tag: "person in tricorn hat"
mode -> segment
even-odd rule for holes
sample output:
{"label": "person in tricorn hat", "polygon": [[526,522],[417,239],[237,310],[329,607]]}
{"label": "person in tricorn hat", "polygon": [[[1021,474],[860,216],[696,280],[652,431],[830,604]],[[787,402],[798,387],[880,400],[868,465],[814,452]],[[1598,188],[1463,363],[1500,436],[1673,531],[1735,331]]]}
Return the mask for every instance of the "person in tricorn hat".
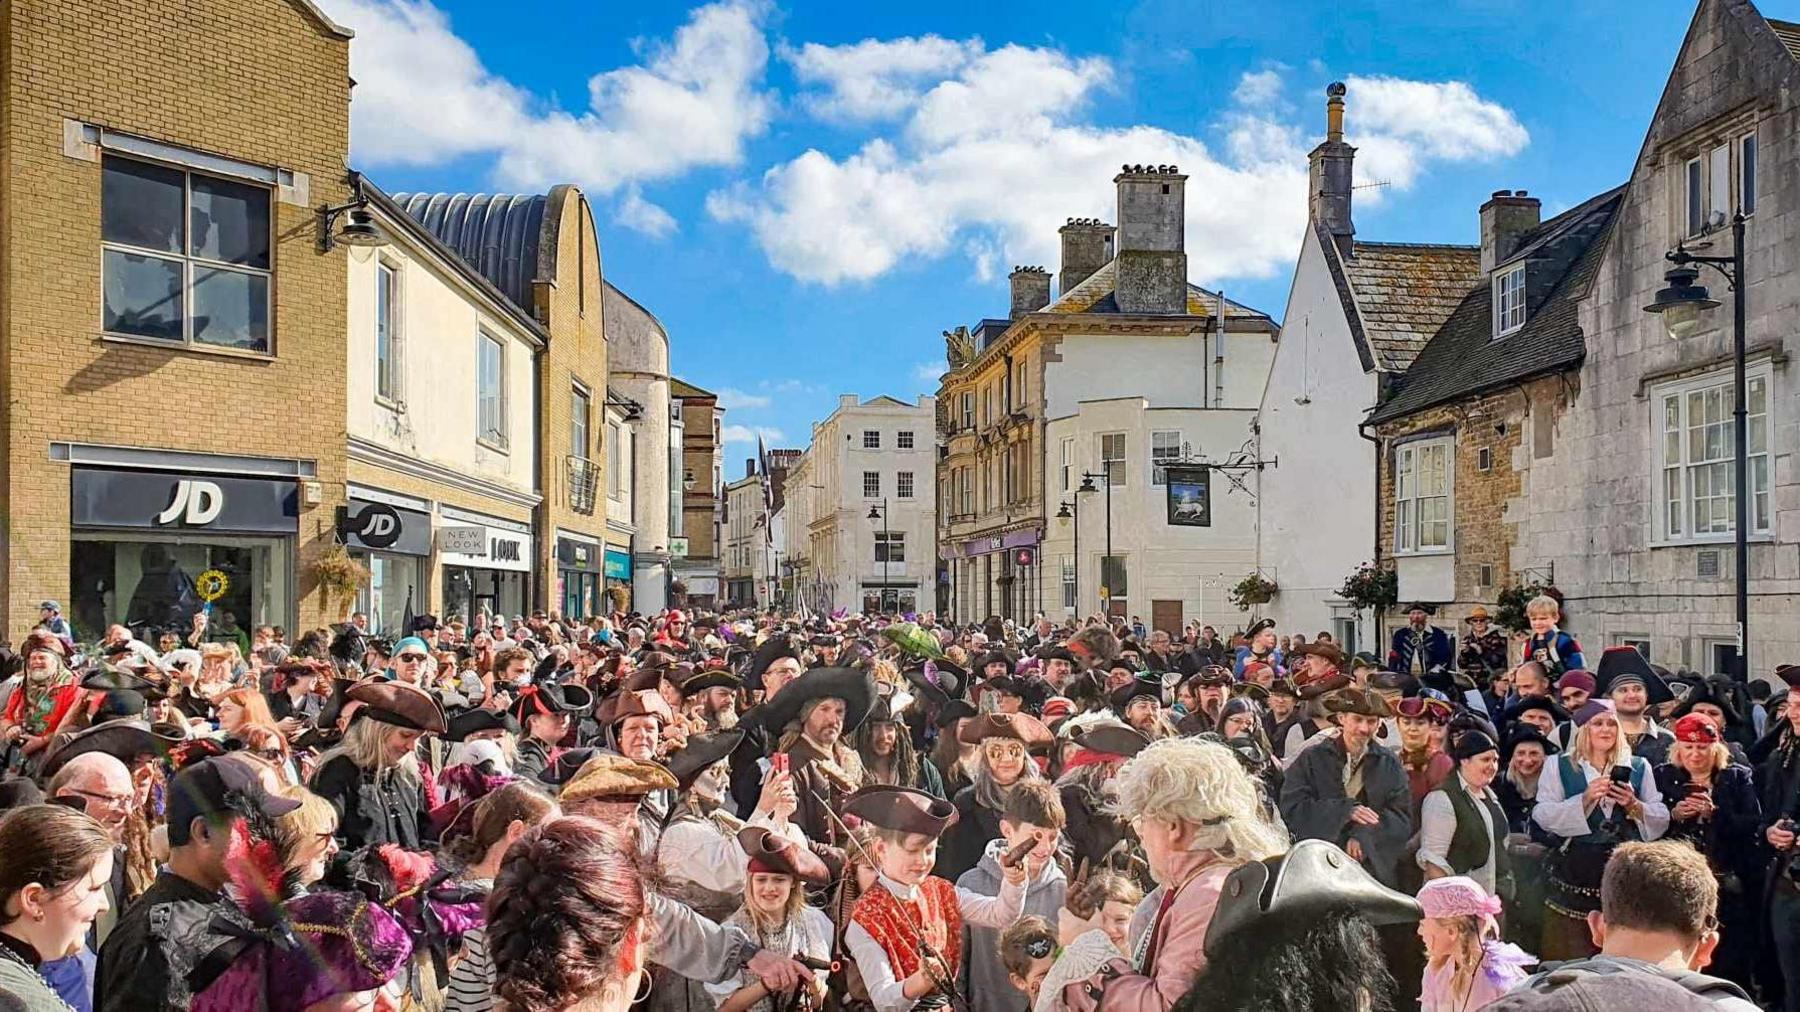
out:
{"label": "person in tricorn hat", "polygon": [[1163,687],[1160,677],[1153,675],[1139,675],[1109,693],[1109,703],[1114,714],[1127,724],[1154,740],[1178,735],[1175,727],[1165,716],[1162,705]]}
{"label": "person in tricorn hat", "polygon": [[753,808],[760,794],[769,756],[782,728],[766,726],[763,719],[768,705],[783,688],[799,676],[803,670],[801,655],[790,636],[783,632],[775,632],[757,646],[750,656],[743,674],[743,686],[756,704],[739,716],[738,726],[746,732],[743,744],[731,757],[731,797],[735,813],[741,817]]}
{"label": "person in tricorn hat", "polygon": [[881,693],[853,737],[863,769],[863,785],[879,784],[915,787],[940,798],[945,796],[943,783],[935,767],[917,754],[904,720],[904,711],[913,700],[911,695],[902,691]]}
{"label": "person in tricorn hat", "polygon": [[959,733],[962,742],[980,745],[979,759],[972,783],[952,799],[959,818],[938,853],[937,874],[952,880],[976,865],[989,841],[1000,836],[1000,820],[1012,788],[1023,780],[1041,778],[1041,773],[1031,754],[1047,752],[1055,738],[1046,727],[1031,715],[990,713],[968,720]]}
{"label": "person in tricorn hat", "polygon": [[844,734],[856,731],[868,714],[878,693],[871,673],[847,668],[814,667],[785,687],[779,695],[765,703],[761,723],[780,735],[775,750],[785,753],[798,795],[798,811],[793,819],[810,839],[828,845],[838,846],[840,833],[822,808],[837,805],[861,783],[862,771],[859,754],[842,740]]}
{"label": "person in tricorn hat", "polygon": [[1395,755],[1372,742],[1380,722],[1393,713],[1382,698],[1370,690],[1344,687],[1323,697],[1324,706],[1339,726],[1335,735],[1301,751],[1287,771],[1280,804],[1282,816],[1296,839],[1323,839],[1341,847],[1385,884],[1397,881],[1398,862],[1412,830],[1411,801],[1407,777]]}
{"label": "person in tricorn hat", "polygon": [[1263,618],[1252,624],[1243,636],[1247,644],[1237,649],[1232,668],[1234,676],[1242,677],[1247,664],[1253,662],[1267,663],[1279,674],[1287,670],[1287,660],[1280,647],[1274,619]]}
{"label": "person in tricorn hat", "polygon": [[1463,639],[1457,662],[1460,669],[1474,676],[1479,683],[1485,684],[1493,673],[1505,670],[1509,667],[1508,642],[1506,634],[1492,625],[1490,615],[1484,606],[1476,604],[1467,618],[1469,632]]}
{"label": "person in tricorn hat", "polygon": [[680,684],[684,711],[699,716],[709,731],[729,729],[737,726],[739,717],[736,706],[737,695],[743,684],[742,678],[728,668],[721,659],[709,659],[699,670]]}
{"label": "person in tricorn hat", "polygon": [[932,874],[940,836],[958,820],[955,806],[920,791],[897,787],[876,786],[860,789],[845,803],[845,813],[875,826],[873,855],[879,871],[876,885],[857,899],[845,937],[877,1012],[943,1008],[950,1004],[963,959],[962,928],[965,923],[1001,928],[1014,921],[1020,910],[1026,873],[1024,862],[1006,870],[998,897],[979,896]]}
{"label": "person in tricorn hat", "polygon": [[[830,960],[834,929],[829,919],[820,909],[806,904],[806,884],[824,884],[825,869],[804,846],[763,826],[746,826],[733,840],[748,859],[738,908],[722,923],[739,928],[766,948],[826,963]],[[749,972],[741,972],[729,980],[705,985],[721,1012],[768,1012],[772,1007],[770,989]],[[815,968],[809,982],[816,1008],[823,1005],[828,971]]]}
{"label": "person in tricorn hat", "polygon": [[1420,677],[1434,667],[1450,668],[1455,662],[1455,640],[1441,628],[1430,624],[1429,619],[1436,607],[1425,603],[1414,603],[1407,607],[1408,624],[1393,632],[1388,657],[1388,669]]}
{"label": "person in tricorn hat", "polygon": [[532,777],[549,765],[569,731],[572,721],[593,708],[593,694],[581,685],[553,683],[525,685],[513,703],[510,712],[522,730],[512,764],[514,772],[520,777]]}
{"label": "person in tricorn hat", "polygon": [[1635,647],[1620,645],[1605,648],[1595,673],[1599,693],[1613,702],[1621,732],[1633,754],[1642,757],[1654,766],[1666,760],[1669,745],[1675,740],[1673,734],[1648,715],[1650,708],[1673,700],[1674,696],[1667,683]]}
{"label": "person in tricorn hat", "polygon": [[1175,687],[1177,717],[1175,727],[1181,735],[1191,735],[1213,730],[1217,724],[1223,703],[1229,690],[1234,683],[1230,670],[1218,665],[1206,665],[1178,681]]}
{"label": "person in tricorn hat", "polygon": [[362,704],[340,744],[322,756],[309,786],[339,812],[338,839],[343,850],[353,850],[369,844],[393,843],[412,850],[422,849],[428,841],[430,804],[415,747],[425,735],[441,735],[448,729],[445,714],[437,699],[416,685],[398,681],[366,681],[352,686],[346,693],[346,700]]}
{"label": "person in tricorn hat", "polygon": [[1281,744],[1284,765],[1291,765],[1314,737],[1333,726],[1331,715],[1325,708],[1323,698],[1330,693],[1351,685],[1351,679],[1330,662],[1327,655],[1309,654],[1301,657],[1295,666],[1292,684],[1299,703],[1282,738]]}

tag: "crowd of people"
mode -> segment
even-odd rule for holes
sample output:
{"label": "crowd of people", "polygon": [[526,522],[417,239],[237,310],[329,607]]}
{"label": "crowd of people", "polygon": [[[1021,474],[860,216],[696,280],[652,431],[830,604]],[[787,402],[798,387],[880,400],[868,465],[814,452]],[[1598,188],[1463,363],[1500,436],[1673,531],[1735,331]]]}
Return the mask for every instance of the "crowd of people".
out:
{"label": "crowd of people", "polygon": [[553,1010],[1130,1010],[1340,1012],[1762,1007],[1800,1010],[1800,879],[1792,868],[1800,790],[1800,667],[1772,673],[1786,695],[1655,667],[1629,646],[1605,649],[1590,668],[1552,599],[1530,602],[1531,635],[1513,644],[1478,612],[1465,636],[1449,635],[1418,605],[1381,660],[1257,622],[1228,640],[1194,625],[1176,635],[1116,619],[954,625],[927,615],[694,614],[416,618],[397,640],[371,633],[365,616],[288,641],[282,629],[223,630],[204,612],[178,632],[111,626],[97,642],[78,644],[53,601],[18,649],[0,648],[0,1009],[549,1012]]}

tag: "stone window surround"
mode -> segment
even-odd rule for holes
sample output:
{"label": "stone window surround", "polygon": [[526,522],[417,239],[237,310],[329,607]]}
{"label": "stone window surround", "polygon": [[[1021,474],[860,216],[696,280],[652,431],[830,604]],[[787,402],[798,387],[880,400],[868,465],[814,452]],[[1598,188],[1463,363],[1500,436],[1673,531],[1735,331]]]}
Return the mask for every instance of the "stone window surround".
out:
{"label": "stone window surround", "polygon": [[1758,133],[1758,177],[1762,176],[1760,132],[1763,111],[1752,105],[1740,107],[1676,137],[1666,139],[1658,145],[1658,154],[1668,177],[1669,216],[1668,227],[1671,243],[1698,238],[1688,230],[1688,164],[1698,157],[1702,163],[1702,192],[1710,194],[1708,152],[1720,145],[1729,145],[1733,177],[1734,206],[1741,203],[1738,175],[1741,171],[1741,140],[1746,134]]}
{"label": "stone window surround", "polygon": [[[1651,457],[1647,486],[1652,517],[1647,547],[1654,549],[1731,544],[1736,535],[1729,531],[1697,535],[1689,531],[1672,537],[1664,531],[1664,503],[1662,486],[1664,465],[1661,396],[1668,392],[1731,382],[1732,363],[1727,359],[1654,378],[1645,377],[1640,387],[1640,396],[1649,402]],[[1746,381],[1761,377],[1765,384],[1765,444],[1769,465],[1770,529],[1750,531],[1747,540],[1752,543],[1772,541],[1775,486],[1773,439],[1778,420],[1775,416],[1779,399],[1774,380],[1775,369],[1785,363],[1784,357],[1750,354],[1746,363]],[[1691,507],[1691,488],[1683,484],[1683,507]],[[1691,513],[1687,518],[1687,526],[1692,526]]]}
{"label": "stone window surround", "polygon": [[[1456,547],[1456,502],[1455,475],[1457,463],[1456,445],[1457,435],[1456,430],[1442,428],[1410,434],[1393,440],[1389,445],[1388,456],[1389,481],[1388,486],[1389,508],[1393,509],[1393,551],[1396,556],[1418,556],[1453,555]],[[1399,548],[1400,531],[1398,501],[1400,458],[1402,449],[1423,447],[1428,444],[1442,444],[1446,449],[1445,478],[1446,519],[1447,523],[1445,544],[1422,549],[1415,547]],[[1418,521],[1416,515],[1412,525],[1413,537],[1416,545]]]}

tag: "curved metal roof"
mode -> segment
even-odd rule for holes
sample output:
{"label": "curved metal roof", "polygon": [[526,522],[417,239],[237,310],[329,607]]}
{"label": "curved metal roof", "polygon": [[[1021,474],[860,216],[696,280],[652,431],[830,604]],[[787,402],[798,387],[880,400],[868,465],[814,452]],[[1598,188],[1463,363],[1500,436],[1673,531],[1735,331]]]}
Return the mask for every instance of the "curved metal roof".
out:
{"label": "curved metal roof", "polygon": [[395,202],[528,314],[535,314],[532,285],[539,276],[539,256],[544,219],[548,198],[544,195],[488,195],[403,193],[394,195]]}

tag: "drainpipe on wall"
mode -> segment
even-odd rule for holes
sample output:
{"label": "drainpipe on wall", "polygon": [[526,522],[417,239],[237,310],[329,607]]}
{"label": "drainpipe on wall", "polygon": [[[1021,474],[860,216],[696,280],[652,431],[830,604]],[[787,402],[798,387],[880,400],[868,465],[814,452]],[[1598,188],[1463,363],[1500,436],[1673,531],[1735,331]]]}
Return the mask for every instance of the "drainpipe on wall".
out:
{"label": "drainpipe on wall", "polygon": [[[1359,422],[1357,428],[1358,435],[1373,444],[1376,450],[1375,479],[1375,505],[1373,529],[1373,564],[1379,569],[1382,561],[1381,515],[1383,457],[1381,441],[1379,437],[1372,436],[1367,432],[1367,422]],[[1373,618],[1374,642],[1377,652],[1383,642],[1384,631],[1379,610],[1371,609],[1375,611]],[[1378,652],[1374,655],[1380,658],[1382,654]]]}
{"label": "drainpipe on wall", "polygon": [[[546,438],[540,423],[543,411],[542,390],[543,386],[542,367],[547,348],[540,348],[534,353],[532,375],[535,438],[541,443],[532,457],[533,465],[533,486],[544,498],[535,513],[542,518],[536,526],[538,542],[535,554],[541,559],[545,541],[549,541],[551,565],[554,571],[556,555],[554,528],[551,522],[551,501],[544,484],[544,459]],[[528,595],[531,610],[548,609],[544,601],[546,580],[555,580],[553,572],[549,574],[537,574],[535,578],[528,581]]]}

